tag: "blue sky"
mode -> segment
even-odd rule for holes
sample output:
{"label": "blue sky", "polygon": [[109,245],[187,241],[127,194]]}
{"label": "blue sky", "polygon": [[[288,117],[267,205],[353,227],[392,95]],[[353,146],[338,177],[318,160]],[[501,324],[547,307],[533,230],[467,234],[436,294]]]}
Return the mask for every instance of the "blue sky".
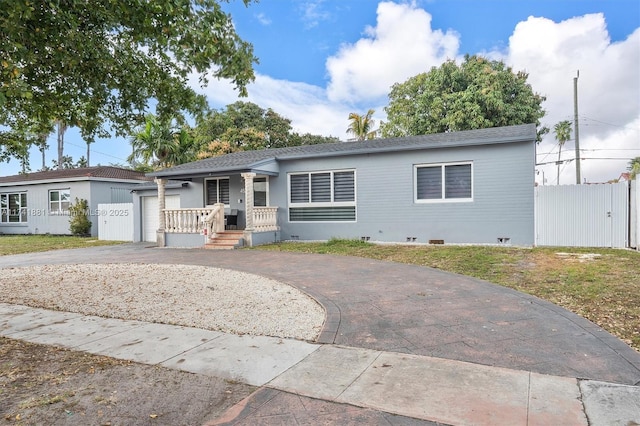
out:
{"label": "blue sky", "polygon": [[[573,120],[573,79],[579,69],[580,146],[582,150],[582,175],[589,183],[615,179],[625,170],[628,158],[640,156],[640,3],[636,0],[423,0],[409,1],[265,0],[245,7],[241,0],[222,5],[233,17],[239,35],[253,45],[260,62],[256,67],[256,80],[249,88],[249,97],[244,99],[275,111],[290,119],[295,130],[345,138],[349,112],[365,113],[370,107],[376,110],[375,119],[383,120],[390,86],[451,59],[461,60],[464,54],[479,54],[504,61],[516,71],[523,70],[529,72],[529,82],[535,91],[546,96],[544,125],[551,127],[560,120]],[[131,149],[125,139],[100,140],[92,146],[91,164],[124,163]],[[211,107],[219,109],[239,99],[227,81],[212,81],[207,88],[199,88],[195,75],[191,84],[208,97]],[[560,184],[575,183],[573,140],[563,147]],[[538,163],[548,163],[557,160],[558,146],[550,134],[538,147]],[[83,142],[72,129],[67,133],[65,152],[77,159],[87,151]],[[556,164],[537,166],[539,183],[556,184]],[[19,172],[18,163],[0,164],[0,176]],[[52,135],[46,163],[55,158],[55,139]],[[35,150],[31,160],[32,169],[37,170],[41,163],[39,153]]]}

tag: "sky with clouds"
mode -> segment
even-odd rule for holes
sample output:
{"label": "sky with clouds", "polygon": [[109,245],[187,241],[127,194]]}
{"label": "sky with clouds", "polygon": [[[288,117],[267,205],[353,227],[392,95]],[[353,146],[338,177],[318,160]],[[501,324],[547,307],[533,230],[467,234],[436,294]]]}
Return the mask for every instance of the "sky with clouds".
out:
{"label": "sky with clouds", "polygon": [[[296,132],[339,137],[345,141],[349,112],[365,113],[372,107],[376,121],[384,120],[390,87],[452,59],[461,61],[465,54],[476,54],[503,61],[515,71],[526,71],[534,91],[548,98],[543,105],[547,113],[541,122],[551,129],[556,122],[574,119],[574,78],[579,70],[578,99],[582,178],[588,182],[601,182],[616,178],[626,169],[629,159],[640,155],[640,3],[636,0],[417,0],[413,1],[319,0],[263,0],[247,7],[239,0],[223,5],[233,17],[238,33],[253,45],[260,62],[256,67],[256,81],[249,86],[249,97],[242,99],[273,110],[290,119]],[[556,184],[558,148],[552,132],[538,146],[538,163],[550,163],[536,166],[538,183]],[[131,150],[126,139],[97,141],[92,147],[91,164],[123,163]],[[206,95],[212,108],[221,109],[239,99],[228,82],[212,80],[207,88],[199,88],[195,77],[192,85]],[[572,184],[576,181],[574,140],[563,146],[560,184]],[[87,149],[75,132],[70,130],[64,151],[78,159]],[[0,164],[1,175],[18,173],[18,163]],[[36,149],[31,160],[33,170],[40,168],[39,154]],[[55,158],[55,141],[52,137],[48,160]]]}

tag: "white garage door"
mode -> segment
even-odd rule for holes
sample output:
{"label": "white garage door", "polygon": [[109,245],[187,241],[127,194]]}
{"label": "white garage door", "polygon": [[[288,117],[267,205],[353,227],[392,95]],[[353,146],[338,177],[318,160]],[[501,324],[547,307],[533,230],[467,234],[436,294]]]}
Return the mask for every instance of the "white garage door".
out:
{"label": "white garage door", "polygon": [[[142,211],[143,223],[143,240],[150,242],[157,242],[156,232],[159,226],[158,217],[158,196],[153,196],[151,197],[143,197],[142,201],[143,213]],[[180,208],[180,199],[179,195],[169,195],[165,197],[165,207],[168,209],[176,209]]]}

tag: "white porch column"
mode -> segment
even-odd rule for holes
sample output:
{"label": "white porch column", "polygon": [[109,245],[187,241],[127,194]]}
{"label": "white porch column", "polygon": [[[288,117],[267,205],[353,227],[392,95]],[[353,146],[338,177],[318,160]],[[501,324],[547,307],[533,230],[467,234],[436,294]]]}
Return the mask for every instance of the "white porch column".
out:
{"label": "white porch column", "polygon": [[255,173],[243,173],[240,175],[244,178],[245,188],[245,206],[246,210],[245,219],[245,231],[253,232],[254,228],[253,217],[254,199],[254,195],[253,180],[256,175]]}
{"label": "white porch column", "polygon": [[165,247],[165,225],[166,227],[164,211],[165,207],[165,186],[168,180],[164,179],[156,178],[154,180],[158,187],[158,218],[157,241],[157,247]]}

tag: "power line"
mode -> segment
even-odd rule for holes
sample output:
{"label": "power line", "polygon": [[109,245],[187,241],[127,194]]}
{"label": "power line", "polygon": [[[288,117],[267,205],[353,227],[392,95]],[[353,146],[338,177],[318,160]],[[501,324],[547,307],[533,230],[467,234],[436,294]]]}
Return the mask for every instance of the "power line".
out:
{"label": "power line", "polygon": [[[127,160],[110,154],[104,153],[100,151],[94,150],[92,148],[91,152],[109,157],[122,161],[126,162]],[[65,140],[65,145],[69,145],[80,148],[86,148],[86,146],[82,146],[71,142],[66,142]]]}
{"label": "power line", "polygon": [[[589,120],[602,124],[623,129],[626,129],[640,131],[640,128],[628,126],[629,125],[622,125],[611,123],[606,122],[589,117],[585,116],[581,116],[581,118],[588,120]],[[584,125],[588,126],[588,123]]]}
{"label": "power line", "polygon": [[[636,151],[640,152],[640,148],[587,148],[581,148],[580,150],[581,152],[585,152],[590,151],[588,152],[603,151]],[[537,155],[544,155],[557,154],[557,151],[549,151],[551,152],[543,153],[537,153]]]}
{"label": "power line", "polygon": [[[627,161],[627,162],[631,160],[630,158],[608,157],[581,157],[580,160],[616,160]],[[576,160],[575,158],[572,158],[568,159],[564,159],[560,160],[536,163],[536,166],[555,164],[557,165],[563,163],[567,163],[567,164]]]}

